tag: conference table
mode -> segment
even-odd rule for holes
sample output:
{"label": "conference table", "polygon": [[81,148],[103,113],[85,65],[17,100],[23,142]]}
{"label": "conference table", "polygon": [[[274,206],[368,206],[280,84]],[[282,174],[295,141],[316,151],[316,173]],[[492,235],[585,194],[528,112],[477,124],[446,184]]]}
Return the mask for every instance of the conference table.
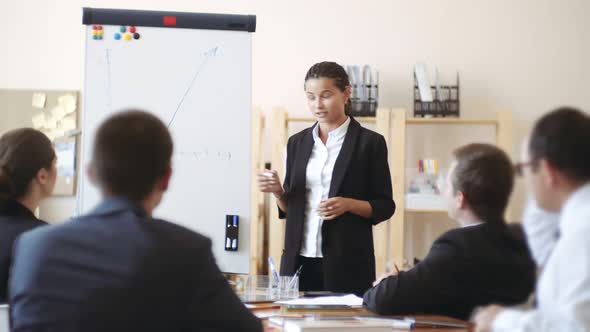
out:
{"label": "conference table", "polygon": [[[269,324],[268,317],[276,316],[297,316],[330,317],[341,317],[364,316],[377,316],[365,309],[342,310],[336,311],[298,310],[288,312],[276,305],[268,304],[253,304],[249,306],[253,313],[262,319],[266,331],[278,332],[282,331],[281,327],[276,326]],[[473,330],[472,325],[467,322],[443,316],[429,315],[411,315],[418,321],[427,320],[432,321],[458,323],[466,324],[468,328],[449,327],[417,325],[412,331],[416,332],[433,331],[456,332],[464,332]],[[386,316],[393,318],[404,318],[397,316]]]}

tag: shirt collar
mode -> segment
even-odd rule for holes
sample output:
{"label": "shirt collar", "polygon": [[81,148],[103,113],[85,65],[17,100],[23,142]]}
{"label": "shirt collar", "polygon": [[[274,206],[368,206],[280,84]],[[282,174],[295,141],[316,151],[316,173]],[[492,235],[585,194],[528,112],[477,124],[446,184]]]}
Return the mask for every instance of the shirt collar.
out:
{"label": "shirt collar", "polygon": [[483,222],[475,222],[477,223],[465,224],[467,225],[462,225],[461,228],[465,228],[477,226],[483,224]]}
{"label": "shirt collar", "polygon": [[[334,139],[338,139],[344,137],[346,134],[349,126],[351,122],[351,117],[347,115],[347,119],[342,125],[335,129],[329,132],[328,137]],[[319,139],[319,123],[313,128],[313,132],[312,130],[314,141],[320,140]]]}
{"label": "shirt collar", "polygon": [[131,210],[135,212],[139,216],[143,217],[147,215],[143,208],[139,204],[135,203],[130,200],[124,198],[118,197],[107,197],[92,210],[89,214],[92,215],[100,215],[109,214],[115,212],[127,210]]}

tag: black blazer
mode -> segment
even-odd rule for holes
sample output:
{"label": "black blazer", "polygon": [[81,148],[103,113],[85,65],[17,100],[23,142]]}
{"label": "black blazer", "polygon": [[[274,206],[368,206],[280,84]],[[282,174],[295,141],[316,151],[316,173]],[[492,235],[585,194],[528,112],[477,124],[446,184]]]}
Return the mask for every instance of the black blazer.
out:
{"label": "black blazer", "polygon": [[47,224],[37,218],[30,210],[14,200],[9,200],[4,206],[0,207],[0,303],[7,303],[7,291],[9,272],[11,261],[13,244],[16,238],[22,233],[32,229]]}
{"label": "black blazer", "polygon": [[234,293],[216,265],[211,249],[211,242],[208,238],[171,223],[147,217],[141,208],[122,200],[111,199],[102,203],[91,213],[61,225],[44,227],[27,233],[20,237],[15,245],[15,257],[10,286],[11,313],[14,331],[88,331],[262,331],[261,322],[249,312]]}
{"label": "black blazer", "polygon": [[421,313],[449,316],[467,320],[475,307],[493,304],[513,305],[524,302],[534,289],[535,281],[535,266],[522,233],[518,234],[503,223],[494,224],[487,223],[479,225],[455,229],[447,232],[436,240],[425,258],[409,271],[387,278],[364,294],[364,303],[369,309],[380,314],[394,315],[417,314]]}
{"label": "black blazer", "polygon": [[[338,292],[352,292],[360,295],[370,287],[375,278],[375,264],[373,243],[372,226],[391,217],[395,209],[395,204],[392,198],[392,187],[387,155],[387,147],[383,136],[363,127],[352,118],[334,167],[329,193],[329,197],[344,197],[369,201],[373,210],[373,216],[367,219],[350,213],[345,214],[333,220],[324,222],[322,226],[322,246],[324,277],[325,286],[327,290]],[[280,218],[286,218],[286,229],[284,249],[281,261],[281,275],[293,275],[298,267],[298,261],[303,235],[306,200],[306,169],[314,143],[312,131],[317,124],[290,137],[287,147],[287,161],[284,188],[288,202],[288,207],[286,215],[279,209]]]}

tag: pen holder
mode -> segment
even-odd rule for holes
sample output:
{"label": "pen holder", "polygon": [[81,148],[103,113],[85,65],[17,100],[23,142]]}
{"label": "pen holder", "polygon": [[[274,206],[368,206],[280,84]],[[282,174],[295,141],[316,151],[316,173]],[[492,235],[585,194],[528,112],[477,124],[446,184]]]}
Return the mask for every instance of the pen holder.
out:
{"label": "pen holder", "polygon": [[225,240],[224,247],[225,251],[238,251],[239,229],[239,216],[235,215],[226,215],[225,222]]}
{"label": "pen holder", "polygon": [[250,299],[264,300],[273,301],[298,298],[299,296],[299,277],[281,276],[276,280],[273,276],[263,275],[245,275],[235,281],[235,290],[239,297],[246,301]]}
{"label": "pen holder", "polygon": [[299,276],[288,277],[290,276],[281,276],[277,285],[277,290],[280,298],[285,299],[293,299],[299,297]]}

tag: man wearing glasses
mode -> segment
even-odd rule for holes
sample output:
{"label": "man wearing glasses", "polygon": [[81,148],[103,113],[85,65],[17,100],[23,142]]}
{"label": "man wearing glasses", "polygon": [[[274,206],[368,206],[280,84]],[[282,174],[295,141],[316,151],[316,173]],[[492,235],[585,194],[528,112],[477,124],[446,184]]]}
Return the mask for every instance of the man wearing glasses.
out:
{"label": "man wearing glasses", "polygon": [[[520,310],[493,305],[481,310],[475,317],[476,331],[590,331],[590,117],[577,109],[569,108],[560,108],[542,117],[535,125],[530,137],[524,144],[521,155],[522,161],[516,165],[516,171],[524,177],[527,188],[539,206],[546,211],[559,214],[559,231],[555,235],[558,239],[544,266],[543,271],[537,284],[537,307],[533,310]],[[547,246],[553,245],[548,241]]]}

